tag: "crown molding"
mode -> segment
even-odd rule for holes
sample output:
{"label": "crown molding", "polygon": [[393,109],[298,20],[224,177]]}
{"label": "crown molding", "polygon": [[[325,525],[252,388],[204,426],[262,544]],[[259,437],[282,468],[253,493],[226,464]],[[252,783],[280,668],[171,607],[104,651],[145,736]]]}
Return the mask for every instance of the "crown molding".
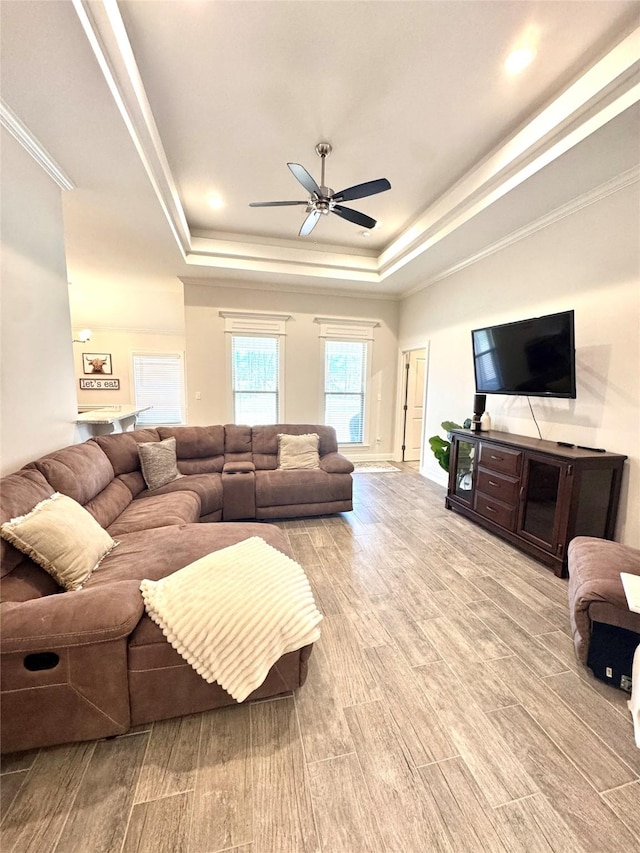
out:
{"label": "crown molding", "polygon": [[286,279],[279,283],[258,281],[236,280],[228,280],[213,278],[202,278],[182,276],[180,280],[184,286],[197,286],[218,288],[250,290],[257,292],[267,291],[272,292],[327,297],[336,297],[348,299],[364,299],[389,302],[399,302],[402,296],[392,293],[384,293],[362,289],[357,291],[334,288],[325,288],[305,285],[302,287],[287,283]]}
{"label": "crown molding", "polygon": [[453,275],[495,254],[528,237],[633,184],[640,181],[640,166],[636,166],[594,188],[509,234],[443,271],[403,293],[401,299],[405,299],[416,294],[432,285]]}
{"label": "crown molding", "polygon": [[[638,27],[503,144],[498,147],[451,188],[380,254],[378,266],[382,280],[393,274],[546,166],[610,121],[640,99],[640,84],[635,84],[636,76],[630,72],[637,71],[640,64],[640,27]],[[615,99],[611,100],[612,87],[618,85]]]}
{"label": "crown molding", "polygon": [[191,244],[191,234],[177,189],[144,87],[116,0],[71,0],[113,97],[119,110],[175,239],[184,258],[188,254]]}
{"label": "crown molding", "polygon": [[375,256],[322,251],[300,247],[215,239],[195,236],[192,240],[192,250],[186,259],[187,263],[221,269],[233,269],[259,273],[269,272],[307,275],[322,278],[346,279],[377,284],[380,280],[377,270],[377,260]]}
{"label": "crown molding", "polygon": [[[116,326],[106,325],[99,325],[92,321],[87,320],[83,323],[79,321],[73,323],[74,328],[90,328],[92,333],[92,339],[95,332],[126,334],[147,334],[165,336],[184,337],[184,330],[143,327],[128,327],[120,325]],[[85,342],[88,347],[91,343],[91,340]]]}
{"label": "crown molding", "polygon": [[381,285],[392,276],[640,99],[640,84],[635,84],[640,63],[640,27],[635,29],[527,122],[504,143],[494,149],[436,201],[378,255],[316,250],[283,245],[281,241],[192,236],[116,0],[71,0],[76,11],[184,259],[188,265],[253,274],[260,273],[374,286]]}
{"label": "crown molding", "polygon": [[32,157],[38,164],[55,182],[62,190],[74,190],[75,185],[35,136],[20,119],[4,100],[0,98],[0,123],[19,143]]}

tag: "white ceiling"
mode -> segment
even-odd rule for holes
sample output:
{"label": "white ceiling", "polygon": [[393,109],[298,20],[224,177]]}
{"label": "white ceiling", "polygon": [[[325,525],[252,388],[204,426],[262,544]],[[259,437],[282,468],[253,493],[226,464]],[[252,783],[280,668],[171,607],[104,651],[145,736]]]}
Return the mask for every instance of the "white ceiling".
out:
{"label": "white ceiling", "polygon": [[[68,267],[72,280],[169,277],[226,279],[398,296],[442,274],[605,183],[635,179],[640,158],[640,2],[426,0],[373,2],[193,0],[53,0],[2,0],[2,100],[75,184],[64,198]],[[380,177],[390,179],[391,191],[348,204],[381,221],[366,240],[358,227],[335,216],[322,217],[310,238],[297,238],[305,208],[249,208],[249,201],[307,198],[287,168],[287,160],[303,164],[319,182],[321,165],[313,149],[318,141],[329,141],[335,149],[326,164],[327,184],[336,189]],[[518,77],[509,77],[502,67],[508,52],[525,41],[537,47],[535,62]],[[215,211],[206,202],[212,192],[221,195],[224,205]]]}

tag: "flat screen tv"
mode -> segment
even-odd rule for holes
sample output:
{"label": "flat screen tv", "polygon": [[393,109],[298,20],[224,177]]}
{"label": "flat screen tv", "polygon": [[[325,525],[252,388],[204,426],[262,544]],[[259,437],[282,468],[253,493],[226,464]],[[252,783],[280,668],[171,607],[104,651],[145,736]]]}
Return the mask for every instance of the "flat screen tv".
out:
{"label": "flat screen tv", "polygon": [[574,331],[574,311],[569,311],[473,330],[472,336],[476,389],[477,393],[572,398],[576,398]]}

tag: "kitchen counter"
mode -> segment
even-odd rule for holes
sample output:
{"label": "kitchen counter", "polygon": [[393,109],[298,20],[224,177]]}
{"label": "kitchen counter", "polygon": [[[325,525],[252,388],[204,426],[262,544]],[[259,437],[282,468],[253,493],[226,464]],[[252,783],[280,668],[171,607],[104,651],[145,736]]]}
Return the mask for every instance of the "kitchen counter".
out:
{"label": "kitchen counter", "polygon": [[151,406],[139,407],[123,404],[125,405],[110,405],[98,408],[89,409],[78,414],[76,424],[91,425],[93,434],[107,434],[113,432],[123,432],[135,427],[138,414],[151,408]]}

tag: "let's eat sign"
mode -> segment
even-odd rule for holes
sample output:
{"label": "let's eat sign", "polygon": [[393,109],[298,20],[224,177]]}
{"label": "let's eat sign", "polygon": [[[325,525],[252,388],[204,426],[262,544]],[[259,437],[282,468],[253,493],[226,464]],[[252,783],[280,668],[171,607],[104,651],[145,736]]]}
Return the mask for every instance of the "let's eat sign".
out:
{"label": "let's eat sign", "polygon": [[79,378],[80,390],[120,390],[120,379],[105,379],[83,378]]}

